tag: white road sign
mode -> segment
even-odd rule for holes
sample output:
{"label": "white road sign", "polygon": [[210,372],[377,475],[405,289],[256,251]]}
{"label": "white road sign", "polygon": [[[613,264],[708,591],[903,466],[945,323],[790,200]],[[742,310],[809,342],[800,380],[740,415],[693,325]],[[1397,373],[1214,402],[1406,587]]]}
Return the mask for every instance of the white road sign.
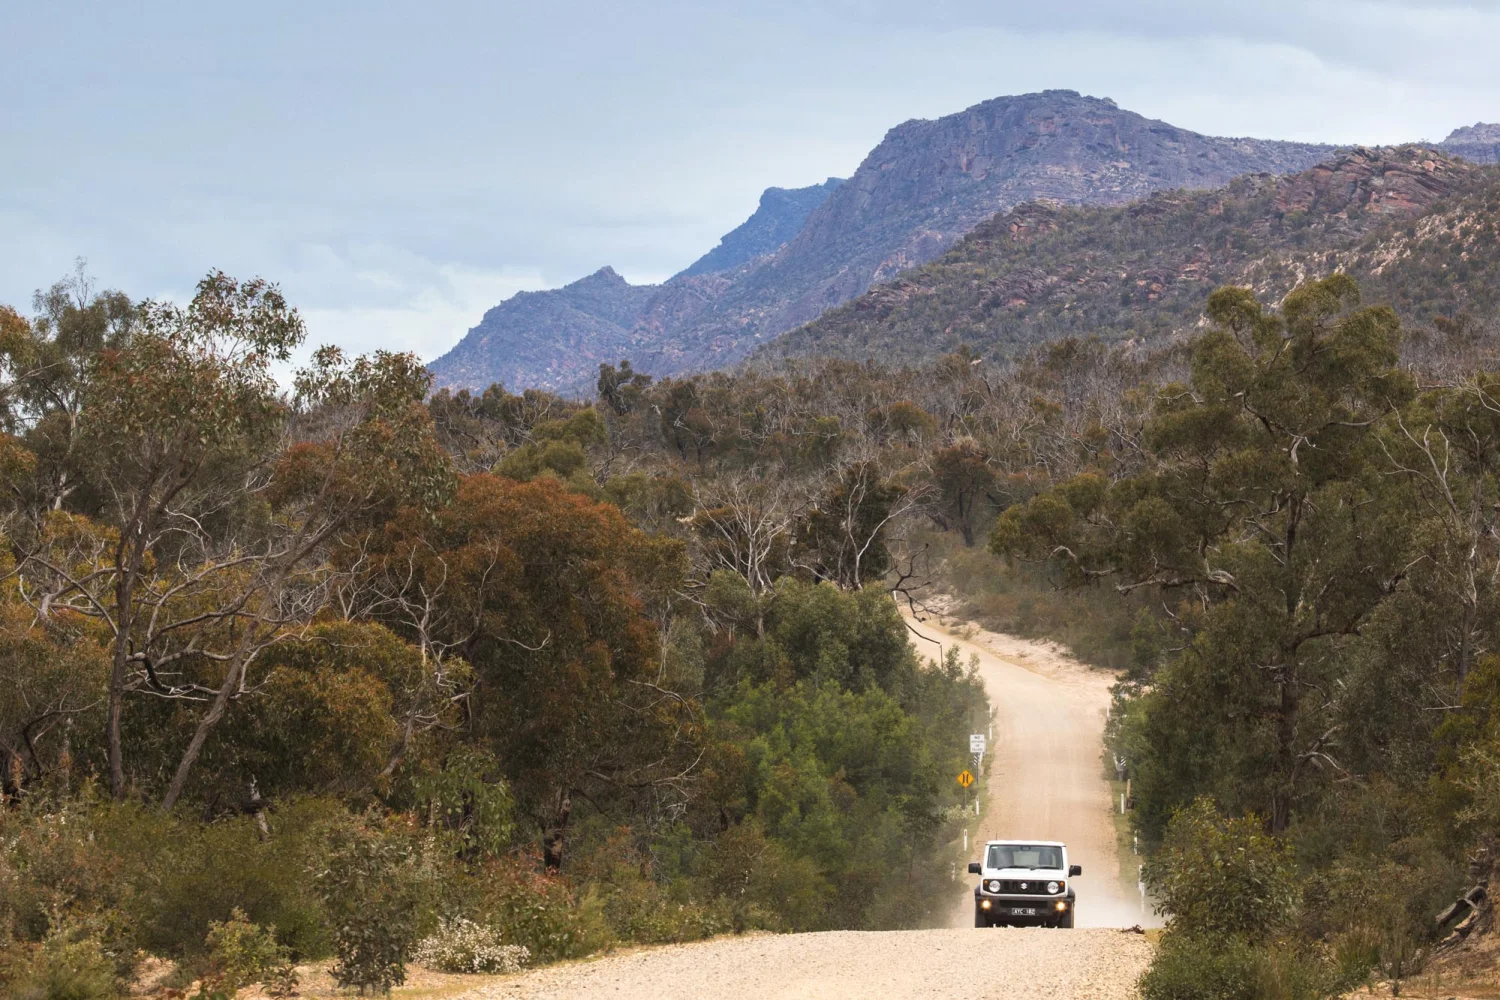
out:
{"label": "white road sign", "polygon": [[985,753],[987,740],[985,734],[971,734],[970,739],[970,752],[980,754]]}

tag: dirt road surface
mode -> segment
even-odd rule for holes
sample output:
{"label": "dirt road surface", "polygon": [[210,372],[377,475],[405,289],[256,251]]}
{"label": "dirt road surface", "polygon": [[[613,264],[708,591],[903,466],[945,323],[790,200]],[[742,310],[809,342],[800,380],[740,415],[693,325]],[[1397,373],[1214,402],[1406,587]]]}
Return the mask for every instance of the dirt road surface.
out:
{"label": "dirt road surface", "polygon": [[1112,677],[1086,668],[1050,646],[981,631],[958,634],[932,620],[913,624],[918,651],[929,658],[954,645],[965,659],[974,654],[995,712],[988,795],[982,797],[978,843],[988,838],[1065,840],[1072,862],[1085,867],[1078,885],[1078,930],[974,929],[970,876],[955,887],[952,929],[899,932],[845,932],[753,936],[636,951],[499,979],[461,992],[452,1000],[495,1000],[596,997],[618,1000],[803,1000],[853,1000],[866,997],[1020,1000],[1121,1000],[1135,996],[1134,983],[1150,959],[1146,937],[1119,928],[1152,924],[1130,879],[1122,878],[1101,741]]}
{"label": "dirt road surface", "polygon": [[725,938],[699,944],[651,949],[568,966],[554,967],[503,980],[462,993],[462,1000],[549,1000],[580,997],[620,1000],[866,1000],[870,998],[931,998],[935,1000],[1126,1000],[1134,995],[1133,983],[1149,959],[1150,944],[1142,936],[1116,930],[973,929],[882,932],[841,932]]}
{"label": "dirt road surface", "polygon": [[[920,653],[933,657],[940,642],[943,650],[956,646],[965,662],[975,655],[994,713],[993,732],[987,753],[990,772],[987,794],[980,799],[981,819],[976,841],[1004,838],[1064,841],[1068,846],[1069,862],[1082,865],[1085,874],[1074,882],[1078,892],[1077,927],[1159,926],[1159,921],[1141,898],[1130,859],[1121,865],[1112,811],[1111,792],[1104,768],[1102,737],[1114,676],[1079,663],[1053,645],[969,628],[960,633],[931,619],[910,623]],[[967,885],[956,900],[953,927],[973,925],[972,885]],[[971,860],[980,860],[979,850],[971,845]]]}

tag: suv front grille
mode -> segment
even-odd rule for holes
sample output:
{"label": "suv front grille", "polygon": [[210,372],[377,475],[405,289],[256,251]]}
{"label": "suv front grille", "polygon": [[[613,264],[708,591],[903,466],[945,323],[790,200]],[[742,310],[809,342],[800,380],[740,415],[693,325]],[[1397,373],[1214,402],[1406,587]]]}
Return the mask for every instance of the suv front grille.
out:
{"label": "suv front grille", "polygon": [[[1029,880],[999,880],[999,890],[988,890],[1006,894],[1029,894],[1048,895],[1047,887],[1048,881],[1056,881],[1061,887],[1066,885],[1061,879],[1051,879]],[[993,880],[985,880],[986,889],[993,884]]]}

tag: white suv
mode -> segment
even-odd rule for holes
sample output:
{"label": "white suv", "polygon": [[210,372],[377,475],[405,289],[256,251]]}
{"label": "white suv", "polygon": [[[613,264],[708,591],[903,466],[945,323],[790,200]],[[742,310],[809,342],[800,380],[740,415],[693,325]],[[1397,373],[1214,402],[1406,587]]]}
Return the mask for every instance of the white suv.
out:
{"label": "white suv", "polygon": [[1059,842],[1033,841],[991,841],[985,844],[984,861],[969,863],[968,872],[982,876],[974,891],[976,927],[1035,925],[1068,928],[1075,927],[1075,892],[1069,880],[1082,874],[1082,867],[1068,863],[1066,846]]}

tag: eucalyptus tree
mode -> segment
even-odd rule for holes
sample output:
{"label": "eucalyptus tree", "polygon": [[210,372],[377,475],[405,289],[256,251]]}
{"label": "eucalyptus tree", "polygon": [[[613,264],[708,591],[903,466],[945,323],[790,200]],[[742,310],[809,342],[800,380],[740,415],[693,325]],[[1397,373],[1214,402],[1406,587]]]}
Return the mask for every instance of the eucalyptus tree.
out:
{"label": "eucalyptus tree", "polygon": [[101,352],[123,346],[138,322],[139,308],[119,291],[97,291],[80,262],[75,274],[35,294],[33,319],[28,320],[9,307],[0,307],[0,432],[16,435],[33,457],[29,477],[7,476],[13,491],[12,503],[36,502],[60,510],[82,484],[79,466],[80,423],[89,371]]}
{"label": "eucalyptus tree", "polygon": [[385,354],[349,361],[325,348],[299,378],[296,398],[282,397],[271,371],[304,339],[303,322],[274,286],[259,280],[240,283],[217,271],[204,278],[188,306],[148,301],[131,336],[98,351],[87,365],[78,422],[80,468],[99,504],[91,517],[65,510],[43,510],[19,537],[18,586],[40,620],[68,614],[97,620],[107,633],[110,652],[105,729],[110,789],[117,800],[128,791],[122,721],[128,696],[147,695],[182,703],[197,713],[191,736],[177,756],[161,800],[168,809],[179,799],[206,741],[233,702],[255,690],[250,669],[266,648],[313,619],[329,599],[333,580],[325,549],[339,532],[402,503],[437,504],[446,496],[452,479],[421,402],[429,381],[415,357]]}
{"label": "eucalyptus tree", "polygon": [[1124,593],[1147,587],[1182,596],[1174,612],[1187,638],[1179,653],[1156,673],[1142,713],[1136,783],[1158,829],[1171,809],[1205,790],[1220,794],[1228,804],[1264,812],[1273,831],[1284,831],[1311,775],[1339,772],[1341,652],[1415,567],[1403,527],[1408,515],[1406,492],[1393,482],[1377,440],[1378,426],[1413,397],[1413,381],[1397,367],[1400,322],[1386,307],[1358,308],[1358,288],[1345,276],[1305,284],[1286,298],[1279,313],[1264,309],[1248,289],[1224,288],[1211,295],[1206,311],[1213,327],[1193,344],[1190,382],[1163,387],[1144,433],[1145,468],[1115,482],[1097,471],[1080,474],[1001,516],[990,541],[997,554],[1049,560],[1077,585],[1110,580]]}

